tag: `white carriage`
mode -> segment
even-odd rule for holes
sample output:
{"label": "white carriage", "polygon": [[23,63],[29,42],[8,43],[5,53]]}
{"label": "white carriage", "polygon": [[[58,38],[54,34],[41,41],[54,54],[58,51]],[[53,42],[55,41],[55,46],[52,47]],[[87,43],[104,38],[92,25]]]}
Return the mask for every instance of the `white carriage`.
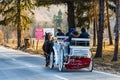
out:
{"label": "white carriage", "polygon": [[92,54],[90,48],[91,48],[89,44],[90,43],[90,39],[73,38],[72,37],[71,42],[68,42],[64,41],[67,36],[58,36],[54,43],[53,50],[51,51],[50,58],[50,68],[51,70],[54,66],[58,66],[60,72],[61,71],[62,71],[64,67],[67,69],[76,69],[87,68],[89,72],[90,70],[90,73],[93,69],[93,63]]}

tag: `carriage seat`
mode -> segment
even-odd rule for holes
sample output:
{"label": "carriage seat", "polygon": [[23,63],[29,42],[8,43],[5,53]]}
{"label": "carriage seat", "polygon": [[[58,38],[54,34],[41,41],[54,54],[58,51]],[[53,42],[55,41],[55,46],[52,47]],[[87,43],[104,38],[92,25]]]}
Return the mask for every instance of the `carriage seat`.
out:
{"label": "carriage seat", "polygon": [[88,38],[72,38],[70,44],[70,48],[69,46],[70,50],[69,49],[70,53],[69,51],[70,55],[75,56],[81,56],[86,57],[90,57],[90,53],[89,55],[90,49],[90,39]]}
{"label": "carriage seat", "polygon": [[68,38],[68,36],[57,36],[57,41],[60,42],[64,42],[64,40]]}
{"label": "carriage seat", "polygon": [[86,38],[72,38],[70,44],[72,46],[89,46],[90,44],[90,39]]}

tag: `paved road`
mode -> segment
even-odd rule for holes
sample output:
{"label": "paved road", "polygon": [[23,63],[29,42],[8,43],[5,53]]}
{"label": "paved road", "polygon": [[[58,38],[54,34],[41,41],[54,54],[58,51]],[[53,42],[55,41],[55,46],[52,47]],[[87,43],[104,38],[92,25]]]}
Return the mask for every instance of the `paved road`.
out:
{"label": "paved road", "polygon": [[45,62],[43,57],[42,56],[38,56],[32,55],[19,51],[11,50],[12,49],[7,49],[3,47],[0,47],[0,80],[120,80],[120,76],[118,76],[106,73],[95,71],[91,72],[87,72],[84,70],[70,71],[66,70],[63,72],[59,72],[57,67],[55,68],[53,69],[55,70],[50,70],[49,68],[45,68],[44,66]]}

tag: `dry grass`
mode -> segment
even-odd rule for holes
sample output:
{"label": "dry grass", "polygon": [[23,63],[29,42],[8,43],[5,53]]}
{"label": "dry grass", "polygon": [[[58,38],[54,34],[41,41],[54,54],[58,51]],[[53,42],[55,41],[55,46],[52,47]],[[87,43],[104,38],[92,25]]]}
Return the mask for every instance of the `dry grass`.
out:
{"label": "dry grass", "polygon": [[[94,60],[95,66],[94,64],[95,68],[96,69],[102,71],[108,72],[116,74],[120,74],[120,53],[119,51],[118,57],[118,61],[113,62],[111,61],[114,54],[114,46],[113,45],[111,46],[107,46],[104,48],[103,49],[103,57],[101,58],[95,58]],[[119,45],[119,49],[120,51],[120,47]]]}

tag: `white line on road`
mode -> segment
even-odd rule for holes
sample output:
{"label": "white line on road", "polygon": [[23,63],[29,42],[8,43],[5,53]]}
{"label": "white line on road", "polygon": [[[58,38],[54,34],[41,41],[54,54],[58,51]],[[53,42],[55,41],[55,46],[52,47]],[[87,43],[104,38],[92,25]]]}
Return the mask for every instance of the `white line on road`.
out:
{"label": "white line on road", "polygon": [[120,79],[120,76],[114,74],[103,72],[99,71],[95,71],[93,72],[100,73],[112,76],[117,77],[119,77]]}
{"label": "white line on road", "polygon": [[58,75],[53,75],[56,77],[63,80],[70,80],[68,79]]}

